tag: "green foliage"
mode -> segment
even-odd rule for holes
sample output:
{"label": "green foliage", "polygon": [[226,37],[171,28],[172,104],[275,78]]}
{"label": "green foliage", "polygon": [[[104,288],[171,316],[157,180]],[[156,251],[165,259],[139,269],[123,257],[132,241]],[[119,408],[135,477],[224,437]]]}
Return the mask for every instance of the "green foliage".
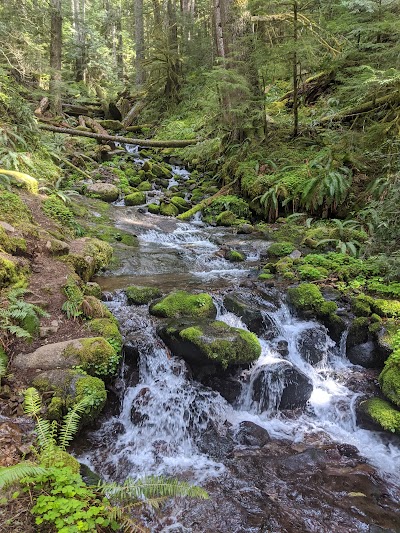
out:
{"label": "green foliage", "polygon": [[83,229],[76,221],[74,213],[72,211],[59,196],[53,194],[42,202],[42,208],[44,213],[48,216],[53,219],[57,222],[64,228],[68,228],[72,230],[73,234],[79,236],[83,234]]}
{"label": "green foliage", "polygon": [[276,257],[281,257],[286,256],[290,254],[295,250],[295,246],[292,243],[288,242],[280,242],[278,243],[274,243],[270,245],[267,251],[269,256],[270,255]]}
{"label": "green foliage", "polygon": [[0,214],[0,219],[5,221],[17,227],[24,227],[27,223],[31,223],[32,219],[31,214],[29,210],[18,195],[14,193],[6,191],[1,191]]}
{"label": "green foliage", "polygon": [[227,195],[225,196],[221,196],[216,199],[208,206],[204,210],[204,216],[205,220],[211,220],[215,218],[222,213],[229,211],[235,215],[239,218],[243,218],[245,219],[249,218],[250,214],[249,206],[245,200],[237,196],[233,195]]}
{"label": "green foliage", "polygon": [[362,409],[366,411],[373,421],[380,425],[384,429],[393,433],[400,433],[400,411],[394,408],[394,406],[388,402],[379,398],[373,398],[361,404]]}
{"label": "green foliage", "polygon": [[82,347],[76,347],[72,344],[67,347],[64,352],[64,356],[76,358],[80,361],[80,368],[91,375],[99,377],[110,376],[115,375],[120,359],[120,354],[107,340],[102,337],[95,337],[80,340]]}
{"label": "green foliage", "polygon": [[170,318],[177,318],[182,316],[199,317],[215,316],[216,312],[212,298],[208,293],[193,294],[183,291],[178,291],[170,294],[157,303],[150,306],[150,311],[153,315]]}
{"label": "green foliage", "polygon": [[9,345],[14,337],[19,338],[30,339],[33,334],[26,329],[32,321],[36,322],[38,318],[48,316],[48,314],[39,307],[33,304],[24,301],[23,296],[25,293],[25,289],[13,289],[8,292],[5,297],[0,303],[0,344],[5,350]]}

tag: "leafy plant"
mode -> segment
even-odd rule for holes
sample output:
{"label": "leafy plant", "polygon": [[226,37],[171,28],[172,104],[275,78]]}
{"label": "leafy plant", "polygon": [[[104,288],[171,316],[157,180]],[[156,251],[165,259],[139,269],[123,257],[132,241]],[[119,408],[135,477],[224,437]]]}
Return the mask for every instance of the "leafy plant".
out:
{"label": "leafy plant", "polygon": [[132,508],[148,504],[156,509],[169,497],[183,496],[207,498],[207,494],[203,489],[181,482],[160,477],[150,477],[140,480],[127,479],[123,485],[112,483],[100,483],[96,486],[87,486],[79,473],[79,463],[65,451],[79,428],[80,417],[91,400],[89,395],[75,405],[67,414],[60,429],[55,421],[51,422],[42,418],[40,412],[42,407],[39,393],[36,389],[30,388],[25,392],[24,411],[35,419],[38,442],[38,448],[35,453],[38,462],[24,461],[14,466],[0,468],[0,487],[5,487],[20,482],[25,491],[29,491],[33,504],[31,511],[36,517],[36,525],[51,524],[58,533],[74,533],[83,532],[96,533],[100,531],[115,531],[121,528],[127,532],[148,531],[128,514]]}
{"label": "leafy plant", "polygon": [[0,344],[5,350],[11,344],[13,337],[29,339],[32,337],[28,324],[37,322],[38,317],[46,317],[49,315],[39,307],[33,304],[24,301],[22,297],[25,293],[25,289],[18,288],[8,292],[7,297],[0,302],[0,333]]}

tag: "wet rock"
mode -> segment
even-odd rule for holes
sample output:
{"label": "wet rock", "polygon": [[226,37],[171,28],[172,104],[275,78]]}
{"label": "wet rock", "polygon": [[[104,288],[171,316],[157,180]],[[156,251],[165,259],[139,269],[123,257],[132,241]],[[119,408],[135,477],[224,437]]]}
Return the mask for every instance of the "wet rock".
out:
{"label": "wet rock", "polygon": [[133,424],[137,425],[141,425],[145,421],[149,419],[148,415],[144,411],[151,398],[151,390],[147,387],[143,387],[138,393],[132,402],[131,413],[130,417]]}
{"label": "wet rock", "polygon": [[235,440],[240,444],[246,446],[252,446],[261,447],[269,443],[271,439],[267,430],[250,421],[245,421],[240,423],[239,428],[235,436]]}
{"label": "wet rock", "polygon": [[284,340],[279,340],[277,343],[275,348],[278,353],[284,358],[288,357],[289,353],[288,344],[288,342]]}
{"label": "wet rock", "polygon": [[[239,380],[232,376],[230,377],[223,377],[212,375],[205,378],[201,380],[203,384],[218,392],[224,398],[231,404],[235,403],[239,397],[242,389],[242,384]],[[214,371],[216,370],[214,366]]]}
{"label": "wet rock", "polygon": [[253,226],[250,224],[244,224],[246,223],[238,225],[237,234],[251,234],[254,230]]}
{"label": "wet rock", "polygon": [[268,340],[272,339],[278,335],[279,331],[273,319],[266,313],[256,308],[251,306],[241,299],[234,295],[226,295],[223,301],[224,306],[227,311],[231,312],[240,317],[248,329],[259,336],[261,335]]}
{"label": "wet rock", "polygon": [[298,259],[302,256],[302,252],[298,250],[294,250],[294,251],[290,253],[288,257],[292,259]]}
{"label": "wet rock", "polygon": [[311,381],[305,374],[286,361],[279,361],[279,362],[261,366],[258,370],[258,374],[253,383],[253,401],[257,403],[259,412],[277,409],[282,410],[304,408],[311,395],[313,388]]}
{"label": "wet rock", "polygon": [[214,459],[221,460],[231,453],[235,445],[233,438],[225,428],[217,427],[217,425],[210,421],[207,426],[206,430],[201,435],[198,445],[201,452],[205,453]]}
{"label": "wet rock", "polygon": [[365,368],[382,368],[385,360],[381,352],[377,348],[376,344],[372,341],[368,341],[364,343],[356,345],[347,350],[347,356],[350,361],[355,365],[359,365]]}
{"label": "wet rock", "polygon": [[310,364],[315,365],[322,361],[326,354],[327,346],[327,341],[326,332],[320,328],[310,328],[301,332],[297,341],[297,347],[302,358]]}
{"label": "wet rock", "polygon": [[366,317],[357,317],[352,323],[350,327],[346,341],[346,346],[347,350],[357,345],[365,343],[369,340],[369,319]]}

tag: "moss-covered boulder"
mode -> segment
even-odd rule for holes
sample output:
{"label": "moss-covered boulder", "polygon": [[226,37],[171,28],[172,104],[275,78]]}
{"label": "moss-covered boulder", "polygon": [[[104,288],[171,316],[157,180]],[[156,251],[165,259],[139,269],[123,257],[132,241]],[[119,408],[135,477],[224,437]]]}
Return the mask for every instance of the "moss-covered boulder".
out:
{"label": "moss-covered boulder", "polygon": [[149,213],[154,214],[159,214],[160,210],[160,206],[159,204],[151,203],[147,205],[148,211]]}
{"label": "moss-covered boulder", "polygon": [[125,289],[125,293],[127,297],[128,303],[130,305],[140,305],[147,304],[153,300],[160,297],[161,293],[160,289],[153,287],[148,287],[130,286]]}
{"label": "moss-covered boulder", "polygon": [[364,423],[365,419],[373,424],[371,429],[375,426],[394,433],[400,434],[400,411],[395,408],[392,404],[380,398],[372,398],[361,403],[359,407],[359,412],[361,412]]}
{"label": "moss-covered boulder", "polygon": [[151,183],[147,180],[143,181],[137,186],[137,188],[138,190],[143,192],[150,191],[152,190],[152,186]]}
{"label": "moss-covered boulder", "polygon": [[28,372],[41,370],[70,369],[74,367],[78,367],[93,376],[101,377],[114,375],[117,369],[119,361],[119,354],[104,337],[90,337],[65,341],[57,343],[44,345],[40,347],[30,354],[18,354],[14,359],[13,363],[15,367]]}
{"label": "moss-covered boulder", "polygon": [[233,262],[242,262],[245,260],[245,256],[242,253],[235,250],[230,250],[226,252],[225,257],[228,261]]}
{"label": "moss-covered boulder", "polygon": [[114,185],[109,183],[101,182],[97,182],[88,185],[86,191],[86,195],[109,203],[113,202],[117,200],[119,196],[119,189]]}
{"label": "moss-covered boulder", "polygon": [[286,256],[292,253],[295,249],[295,245],[289,242],[278,242],[270,245],[267,251],[268,255],[274,257],[281,257]]}
{"label": "moss-covered boulder", "polygon": [[170,294],[150,307],[150,313],[156,316],[167,318],[192,317],[206,317],[215,318],[216,314],[216,309],[211,296],[207,293],[193,294],[183,291],[178,291]]}
{"label": "moss-covered boulder", "polygon": [[23,281],[24,277],[19,268],[17,260],[11,255],[4,253],[0,252],[0,289],[13,285],[17,284]]}
{"label": "moss-covered boulder", "polygon": [[131,206],[142,205],[146,203],[146,196],[145,192],[140,191],[132,193],[126,196],[124,200],[126,206]]}
{"label": "moss-covered boulder", "polygon": [[188,320],[172,323],[160,329],[160,336],[176,356],[184,358],[188,363],[196,367],[202,367],[214,363],[226,368],[230,365],[239,365],[253,362],[261,355],[261,346],[256,335],[246,330],[232,327],[221,321],[202,321],[195,323]]}
{"label": "moss-covered boulder", "polygon": [[219,226],[225,226],[227,227],[235,225],[237,221],[237,217],[232,211],[229,210],[225,211],[216,216],[216,224]]}
{"label": "moss-covered boulder", "polygon": [[34,378],[32,385],[48,397],[51,393],[51,399],[46,406],[46,418],[53,420],[61,420],[70,408],[85,398],[91,398],[81,418],[81,425],[93,422],[97,417],[105,405],[107,394],[104,383],[101,379],[88,375],[77,370],[67,370],[55,369],[40,373]]}
{"label": "moss-covered boulder", "polygon": [[62,259],[72,265],[76,273],[80,276],[82,280],[87,282],[100,269],[108,265],[112,257],[113,251],[112,247],[107,243],[98,239],[85,237],[85,238],[76,239],[70,243],[70,253]]}
{"label": "moss-covered boulder", "polygon": [[99,299],[101,299],[102,295],[102,290],[99,284],[95,282],[87,282],[84,287],[83,290],[85,295],[88,295],[93,296]]}
{"label": "moss-covered boulder", "polygon": [[154,175],[158,178],[167,178],[167,179],[171,177],[171,170],[166,165],[159,163],[153,163],[151,170]]}
{"label": "moss-covered boulder", "polygon": [[182,198],[178,196],[173,196],[170,201],[171,203],[177,207],[180,213],[182,213],[186,211],[190,208],[190,203],[183,198]]}
{"label": "moss-covered boulder", "polygon": [[164,216],[171,216],[176,217],[179,213],[179,209],[174,204],[170,203],[162,202],[160,208],[160,214]]}

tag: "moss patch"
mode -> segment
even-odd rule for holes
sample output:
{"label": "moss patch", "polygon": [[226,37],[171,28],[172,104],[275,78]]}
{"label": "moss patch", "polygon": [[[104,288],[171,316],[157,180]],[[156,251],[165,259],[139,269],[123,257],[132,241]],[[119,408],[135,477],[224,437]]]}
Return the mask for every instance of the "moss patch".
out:
{"label": "moss patch", "polygon": [[10,192],[1,190],[0,213],[0,220],[6,221],[14,226],[18,227],[22,227],[26,225],[26,223],[31,223],[32,219],[31,214],[28,208],[17,194]]}
{"label": "moss patch", "polygon": [[161,292],[160,289],[153,287],[148,287],[130,286],[125,289],[125,293],[127,297],[129,305],[140,305],[147,304],[151,301],[161,296]]}
{"label": "moss patch", "polygon": [[139,191],[131,194],[130,194],[124,198],[126,207],[127,206],[131,206],[142,205],[146,203],[146,196],[144,192]]}
{"label": "moss patch", "polygon": [[366,401],[361,404],[362,410],[376,423],[380,425],[383,429],[391,432],[400,434],[400,412],[392,405],[388,402],[379,398],[374,398]]}
{"label": "moss patch", "polygon": [[207,293],[193,294],[183,291],[178,291],[173,293],[172,293],[159,302],[151,306],[150,309],[151,314],[162,317],[172,318],[185,317],[216,317],[216,310],[211,296]]}
{"label": "moss patch", "polygon": [[105,338],[114,348],[118,352],[122,350],[123,339],[118,327],[116,321],[109,318],[97,318],[89,321],[89,326],[92,331]]}
{"label": "moss patch", "polygon": [[96,338],[81,339],[82,348],[78,348],[71,344],[65,350],[63,355],[66,357],[72,357],[77,358],[80,362],[80,367],[91,375],[99,377],[110,376],[115,374],[119,363],[119,356],[118,354],[111,344],[102,337],[94,337]]}
{"label": "moss patch", "polygon": [[267,251],[270,256],[278,257],[282,257],[291,254],[295,249],[295,247],[292,243],[288,242],[281,242],[277,243],[274,243],[269,247]]}

